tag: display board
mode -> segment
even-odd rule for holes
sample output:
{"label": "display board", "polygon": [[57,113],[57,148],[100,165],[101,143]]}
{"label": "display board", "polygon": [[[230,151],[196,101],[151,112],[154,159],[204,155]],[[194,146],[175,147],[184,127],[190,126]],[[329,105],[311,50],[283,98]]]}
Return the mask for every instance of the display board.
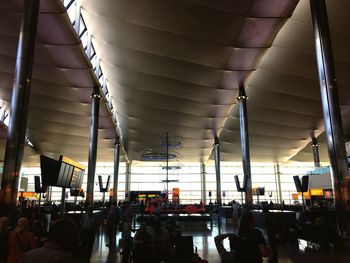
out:
{"label": "display board", "polygon": [[64,156],[60,156],[59,161],[46,156],[42,155],[40,157],[41,173],[43,185],[50,186],[66,187],[67,188],[79,189],[81,188],[85,171],[85,166],[70,159]]}

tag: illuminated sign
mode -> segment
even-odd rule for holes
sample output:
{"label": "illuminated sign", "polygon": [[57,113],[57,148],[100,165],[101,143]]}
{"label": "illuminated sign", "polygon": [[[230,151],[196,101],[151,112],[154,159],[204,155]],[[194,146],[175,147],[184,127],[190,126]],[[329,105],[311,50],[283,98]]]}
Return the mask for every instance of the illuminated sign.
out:
{"label": "illuminated sign", "polygon": [[178,188],[173,188],[173,195],[179,195],[180,189]]}
{"label": "illuminated sign", "polygon": [[18,192],[18,197],[31,198],[37,198],[37,194],[34,192],[20,192],[19,194]]}
{"label": "illuminated sign", "polygon": [[323,196],[323,189],[310,189],[310,195],[313,196]]}
{"label": "illuminated sign", "polygon": [[86,167],[83,165],[65,156],[62,156],[62,161],[73,166],[77,167],[82,170],[85,170]]}
{"label": "illuminated sign", "polygon": [[[304,199],[311,199],[311,197],[309,193],[310,192],[305,192],[303,195]],[[297,195],[302,196],[302,193],[300,192],[297,193],[299,194]]]}
{"label": "illuminated sign", "polygon": [[292,194],[292,199],[294,200],[298,200],[299,195],[297,193],[293,193],[295,194]]}

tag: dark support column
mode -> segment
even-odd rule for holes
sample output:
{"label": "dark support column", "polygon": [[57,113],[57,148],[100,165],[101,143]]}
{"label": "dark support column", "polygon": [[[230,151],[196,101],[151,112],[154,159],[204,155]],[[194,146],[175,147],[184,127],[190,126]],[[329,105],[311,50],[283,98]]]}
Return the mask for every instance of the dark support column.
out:
{"label": "dark support column", "polygon": [[276,196],[277,202],[278,203],[282,203],[283,199],[282,201],[282,194],[281,183],[280,174],[281,176],[279,165],[278,163],[275,163],[274,167],[275,173],[276,192],[277,198]]}
{"label": "dark support column", "polygon": [[96,167],[97,152],[98,136],[99,115],[99,111],[100,101],[101,96],[99,93],[98,88],[95,88],[92,97],[91,121],[90,124],[90,139],[89,148],[88,171],[87,189],[86,194],[86,202],[89,204],[93,204],[94,190],[95,173]]}
{"label": "dark support column", "polygon": [[65,203],[66,199],[65,195],[66,197],[66,188],[64,187],[62,187],[61,192],[62,190],[61,195],[61,200],[60,215],[63,218],[65,215],[65,208],[66,204]]}
{"label": "dark support column", "polygon": [[326,5],[324,0],[310,0],[312,19],[314,29],[317,60],[319,78],[323,111],[329,158],[330,162],[335,205],[337,213],[337,226],[340,233],[346,230],[342,214],[345,208],[349,209],[349,205],[348,186],[350,182],[345,145],[339,101],[337,88],[336,77],[332,52],[330,34],[328,24]]}
{"label": "dark support column", "polygon": [[166,134],[166,185],[167,197],[169,194],[169,140],[168,131]]}
{"label": "dark support column", "polygon": [[312,138],[312,145],[313,153],[314,163],[315,167],[320,167],[319,151],[318,146],[318,142],[316,138]]}
{"label": "dark support column", "polygon": [[201,180],[201,199],[204,205],[206,205],[207,202],[206,197],[206,168],[204,163],[202,163],[200,164]]}
{"label": "dark support column", "polygon": [[114,174],[113,193],[113,201],[116,202],[117,202],[118,198],[118,183],[119,171],[120,155],[120,151],[121,147],[120,143],[119,138],[117,138],[114,147]]}
{"label": "dark support column", "polygon": [[131,166],[130,162],[126,162],[126,166],[125,183],[125,201],[130,201],[130,188]]}
{"label": "dark support column", "polygon": [[249,141],[248,125],[247,112],[247,106],[246,104],[247,98],[244,87],[242,85],[239,90],[239,96],[237,97],[239,109],[240,125],[240,135],[242,154],[243,171],[244,173],[243,188],[246,189],[245,196],[245,200],[246,204],[253,203],[252,187],[251,172],[250,158]]}
{"label": "dark support column", "polygon": [[215,155],[215,160],[216,178],[216,196],[217,204],[220,205],[221,205],[222,202],[221,197],[221,183],[220,164],[220,151],[219,138],[217,137],[215,137],[214,145]]}
{"label": "dark support column", "polygon": [[10,117],[4,161],[4,166],[1,186],[1,199],[4,205],[12,208],[16,206],[19,180],[21,167],[23,158],[29,102],[31,83],[36,33],[40,0],[25,0],[23,4],[22,20],[18,44],[16,64],[15,69],[13,89],[11,102]]}

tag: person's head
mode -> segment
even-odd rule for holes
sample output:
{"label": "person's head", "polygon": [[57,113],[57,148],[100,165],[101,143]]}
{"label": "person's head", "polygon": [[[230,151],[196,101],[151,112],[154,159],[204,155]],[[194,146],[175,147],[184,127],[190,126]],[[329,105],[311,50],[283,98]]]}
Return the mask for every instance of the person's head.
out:
{"label": "person's head", "polygon": [[237,249],[238,244],[239,240],[237,236],[236,235],[232,235],[230,236],[229,237],[229,241],[230,249],[231,251],[235,249]]}
{"label": "person's head", "polygon": [[7,229],[9,225],[10,221],[8,217],[1,217],[0,220],[0,232],[6,232]]}
{"label": "person's head", "polygon": [[254,216],[252,212],[245,212],[241,217],[239,223],[239,227],[238,232],[239,236],[245,235],[251,231],[251,230],[255,228],[255,220]]}
{"label": "person's head", "polygon": [[48,235],[48,240],[57,243],[62,249],[67,250],[72,250],[78,245],[79,239],[78,227],[76,225],[72,220],[68,219],[60,219],[50,224],[50,229]]}
{"label": "person's head", "polygon": [[26,217],[22,217],[18,219],[17,224],[15,230],[17,232],[19,232],[27,230],[29,226],[29,221]]}

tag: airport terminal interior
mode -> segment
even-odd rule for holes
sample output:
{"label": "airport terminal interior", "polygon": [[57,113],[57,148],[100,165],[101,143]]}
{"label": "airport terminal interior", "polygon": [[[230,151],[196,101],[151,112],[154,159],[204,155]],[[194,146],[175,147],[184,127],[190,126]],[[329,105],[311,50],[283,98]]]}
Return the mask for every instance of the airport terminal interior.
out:
{"label": "airport terminal interior", "polygon": [[280,262],[285,263],[316,262],[350,262],[350,32],[350,0],[11,0],[0,0],[0,263],[86,263],[130,263],[233,263]]}

